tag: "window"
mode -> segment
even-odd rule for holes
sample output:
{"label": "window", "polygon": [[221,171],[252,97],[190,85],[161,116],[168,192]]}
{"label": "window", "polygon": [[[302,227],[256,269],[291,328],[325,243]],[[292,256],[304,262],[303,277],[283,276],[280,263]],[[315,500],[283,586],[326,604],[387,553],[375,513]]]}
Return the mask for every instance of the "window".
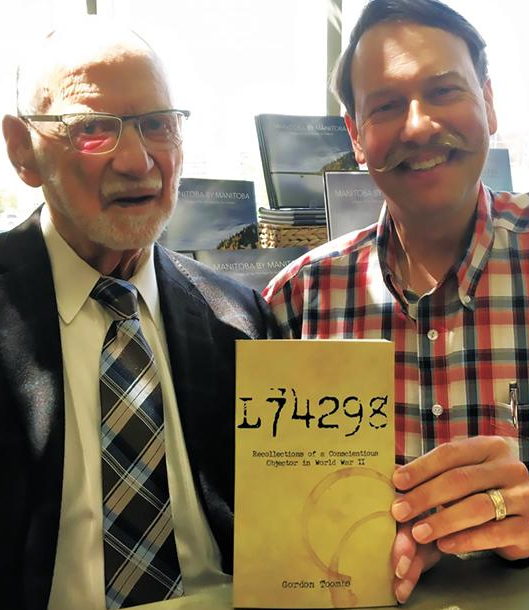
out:
{"label": "window", "polygon": [[[145,38],[161,56],[175,93],[176,106],[191,109],[192,115],[185,125],[184,176],[255,180],[258,205],[268,205],[253,116],[259,113],[326,114],[326,0],[191,0],[172,2],[165,0],[97,0],[98,14],[129,26]],[[61,21],[86,12],[86,0],[57,0],[51,15],[35,0],[19,0],[19,10],[33,16],[32,21],[46,20],[51,25],[59,21],[60,5],[69,6]],[[22,184],[2,154],[0,161],[0,177],[7,190],[15,192],[22,207],[34,206],[43,198]],[[6,73],[2,81],[2,91],[13,91],[15,67],[14,55],[25,46],[15,39],[20,34],[12,32],[9,41],[3,40],[2,57],[13,58],[13,66],[5,62]],[[2,112],[14,112],[14,93],[9,98],[0,98]],[[5,33],[9,31],[9,24],[4,24]]]}
{"label": "window", "polygon": [[[255,181],[258,205],[267,205],[253,115],[261,113],[302,114],[326,114],[326,68],[327,0],[179,0],[173,3],[166,0],[96,0],[100,16],[128,25],[150,42],[163,59],[176,96],[177,106],[191,109],[192,115],[186,125],[184,176],[246,179]],[[515,191],[529,191],[529,74],[525,68],[525,4],[516,0],[504,0],[500,7],[496,0],[482,0],[478,3],[461,0],[448,0],[449,4],[466,16],[478,29],[488,43],[488,54],[499,125],[498,133],[492,138],[491,145],[509,148]],[[59,24],[71,23],[72,19],[87,12],[87,0],[19,0],[12,8],[12,15],[2,23],[0,77],[0,113],[15,112],[15,69],[29,42]],[[22,183],[8,161],[4,147],[0,144],[0,204],[22,216],[42,201],[42,195]],[[343,0],[343,40],[347,37],[364,4],[364,0]],[[14,28],[13,23],[23,24],[23,28]]]}

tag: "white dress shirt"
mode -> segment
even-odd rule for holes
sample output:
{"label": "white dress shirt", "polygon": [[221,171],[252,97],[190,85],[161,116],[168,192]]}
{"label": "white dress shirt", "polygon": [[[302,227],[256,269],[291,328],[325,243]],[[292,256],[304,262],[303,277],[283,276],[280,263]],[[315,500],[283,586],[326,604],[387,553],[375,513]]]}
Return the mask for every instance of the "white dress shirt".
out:
{"label": "white dress shirt", "polygon": [[[112,319],[103,306],[88,296],[101,275],[79,257],[58,233],[52,223],[48,209],[44,206],[41,216],[41,225],[50,258],[58,306],[63,360],[65,404],[65,451],[62,500],[56,560],[48,610],[105,610],[102,522],[101,431],[99,387],[99,367],[102,345]],[[142,257],[134,275],[129,281],[137,287],[139,295],[139,316],[142,330],[153,351],[159,372],[164,402],[165,434],[169,489],[176,541],[186,596],[193,595],[205,588],[228,583],[232,579],[221,572],[219,552],[203,513],[193,481],[178,412],[172,379],[154,266],[153,251],[151,247]],[[171,608],[179,608],[178,601],[171,601]]]}

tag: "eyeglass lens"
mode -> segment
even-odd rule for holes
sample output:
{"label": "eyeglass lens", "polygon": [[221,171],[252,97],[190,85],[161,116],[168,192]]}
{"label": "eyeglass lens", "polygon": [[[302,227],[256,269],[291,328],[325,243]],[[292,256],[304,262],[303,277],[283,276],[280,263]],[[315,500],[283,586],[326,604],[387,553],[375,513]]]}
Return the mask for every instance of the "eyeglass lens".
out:
{"label": "eyeglass lens", "polygon": [[71,122],[67,124],[70,138],[73,146],[76,150],[87,153],[98,153],[111,150],[116,146],[119,136],[121,127],[121,123],[118,118],[106,117],[98,117],[96,118],[80,115]]}
{"label": "eyeglass lens", "polygon": [[[78,115],[67,123],[70,139],[74,148],[81,152],[94,154],[108,152],[114,149],[118,145],[121,129],[121,120],[117,117],[96,117],[88,115]],[[139,126],[139,130],[145,145],[165,149],[170,148],[181,142],[181,126],[179,113],[164,112],[164,113],[146,115],[135,119]]]}

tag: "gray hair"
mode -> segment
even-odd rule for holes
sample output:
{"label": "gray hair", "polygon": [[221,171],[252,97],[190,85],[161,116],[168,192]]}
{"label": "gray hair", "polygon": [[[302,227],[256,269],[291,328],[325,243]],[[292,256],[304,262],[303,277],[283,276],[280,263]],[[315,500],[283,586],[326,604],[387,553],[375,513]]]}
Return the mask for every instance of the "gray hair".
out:
{"label": "gray hair", "polygon": [[140,54],[150,58],[159,70],[166,83],[168,82],[160,59],[153,49],[138,33],[96,16],[86,16],[74,22],[50,32],[35,45],[27,59],[20,63],[17,70],[16,102],[18,114],[35,114],[47,111],[52,102],[55,91],[54,85],[60,80],[62,73],[70,68],[89,63],[93,63],[129,53]]}

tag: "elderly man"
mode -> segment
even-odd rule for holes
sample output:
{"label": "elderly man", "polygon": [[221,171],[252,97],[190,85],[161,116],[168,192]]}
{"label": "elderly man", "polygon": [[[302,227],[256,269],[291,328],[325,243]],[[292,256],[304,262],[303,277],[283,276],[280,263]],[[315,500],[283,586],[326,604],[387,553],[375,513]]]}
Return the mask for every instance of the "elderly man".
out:
{"label": "elderly man", "polygon": [[87,23],[79,40],[58,31],[47,38],[33,65],[19,71],[19,116],[5,116],[3,126],[8,154],[20,178],[31,187],[42,186],[46,202],[25,223],[0,237],[0,391],[2,480],[0,585],[2,609],[55,610],[122,608],[188,594],[227,580],[232,566],[234,340],[265,337],[274,330],[261,297],[154,243],[173,212],[182,162],[182,122],[187,112],[175,109],[160,62],[149,47],[132,33],[109,36],[97,25]]}
{"label": "elderly man", "polygon": [[358,162],[364,163],[387,201],[377,224],[318,248],[290,266],[268,286],[265,294],[287,338],[383,338],[395,342],[396,428],[397,468],[393,483],[401,493],[391,508],[399,526],[393,552],[396,597],[406,602],[422,572],[435,563],[442,553],[459,554],[489,549],[510,561],[529,557],[529,379],[527,321],[529,317],[528,265],[529,237],[529,197],[493,193],[479,181],[487,154],[489,137],[497,128],[483,39],[463,17],[436,0],[374,0],[366,5],[336,71],[336,88],[347,112],[345,119]]}

